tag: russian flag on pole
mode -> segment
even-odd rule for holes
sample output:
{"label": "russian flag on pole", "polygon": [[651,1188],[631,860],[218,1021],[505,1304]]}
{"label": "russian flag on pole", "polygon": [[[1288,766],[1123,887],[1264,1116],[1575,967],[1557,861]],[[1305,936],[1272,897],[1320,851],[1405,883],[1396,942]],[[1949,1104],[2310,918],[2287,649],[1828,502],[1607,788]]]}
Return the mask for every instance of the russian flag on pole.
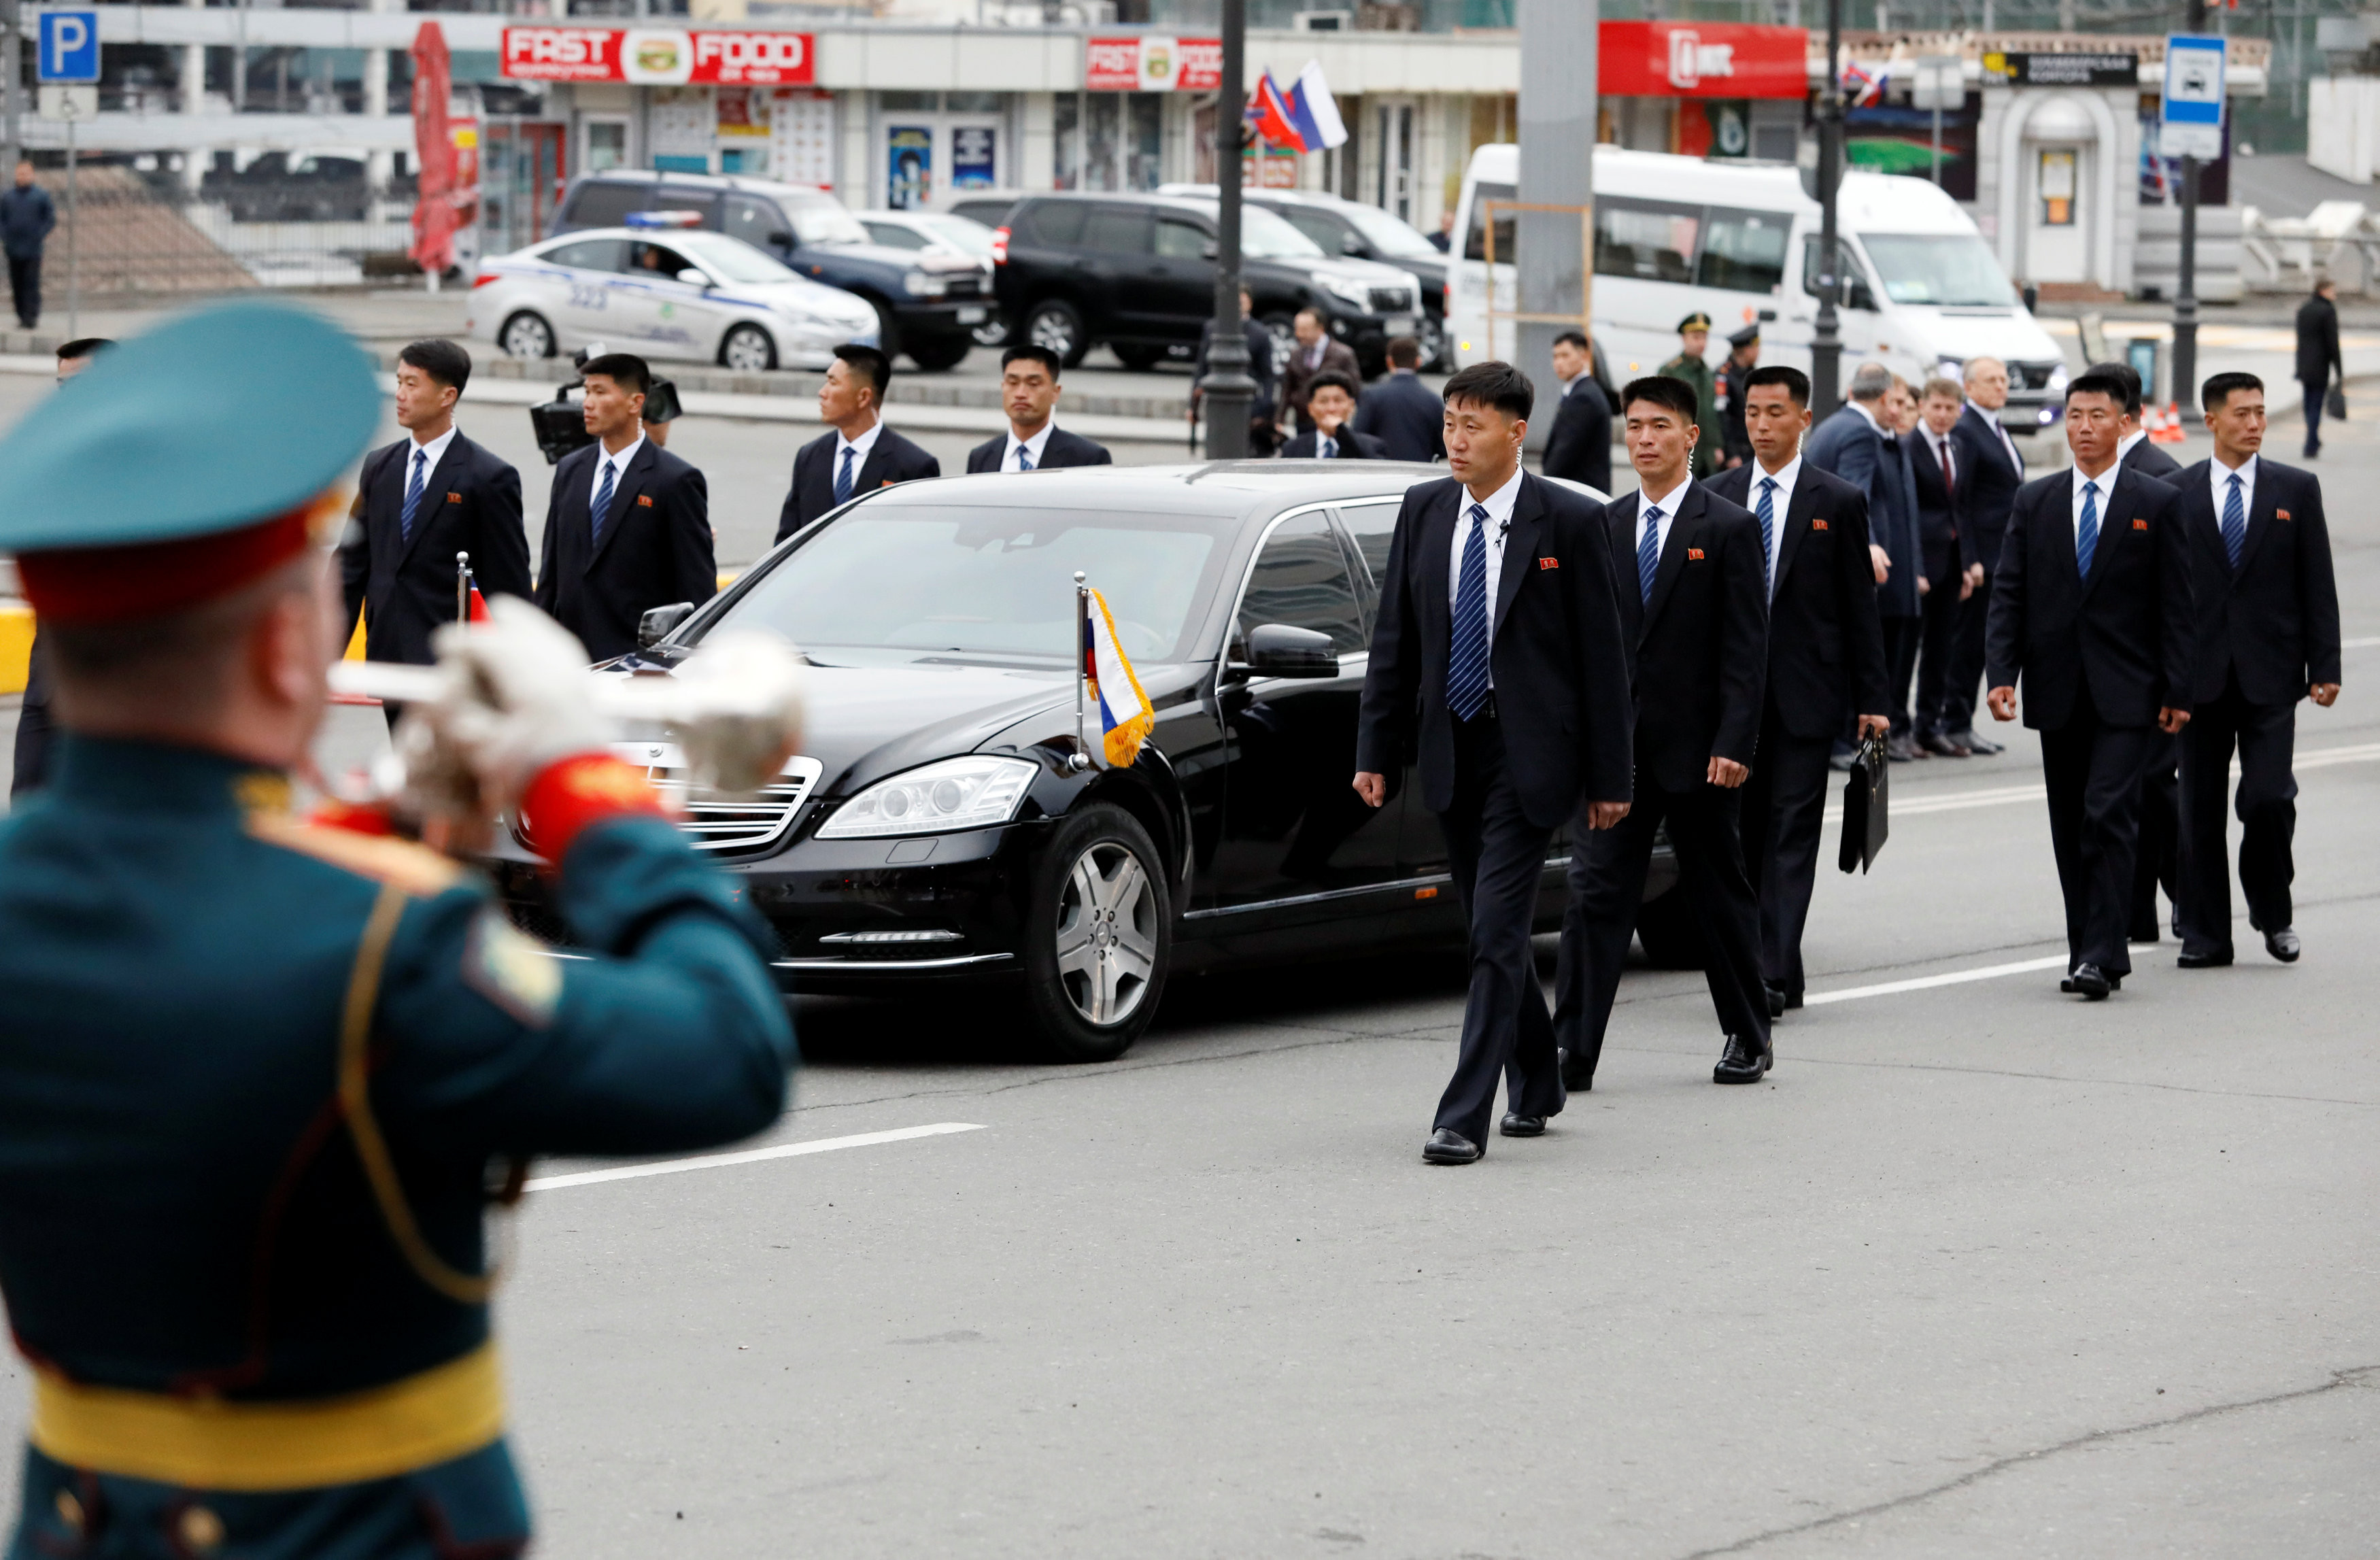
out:
{"label": "russian flag on pole", "polygon": [[1340,147],[1349,137],[1318,61],[1309,61],[1288,93],[1289,116],[1299,131],[1304,149],[1309,152]]}
{"label": "russian flag on pole", "polygon": [[1116,637],[1112,617],[1102,594],[1093,589],[1089,593],[1090,609],[1085,620],[1084,671],[1100,716],[1104,759],[1111,767],[1130,767],[1154,725],[1154,711]]}

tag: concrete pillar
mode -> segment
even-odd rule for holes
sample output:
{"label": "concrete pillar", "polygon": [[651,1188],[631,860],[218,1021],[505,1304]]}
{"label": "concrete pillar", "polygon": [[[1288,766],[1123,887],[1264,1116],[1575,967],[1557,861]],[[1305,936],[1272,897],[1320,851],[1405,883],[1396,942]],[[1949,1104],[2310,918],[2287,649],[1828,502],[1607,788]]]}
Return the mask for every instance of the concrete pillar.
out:
{"label": "concrete pillar", "polygon": [[[386,49],[365,50],[363,68],[364,115],[375,118],[387,116],[389,110],[390,52]],[[367,161],[368,186],[374,196],[385,194],[393,176],[393,154],[385,150],[370,152]],[[394,13],[402,9],[401,0],[370,0],[370,9],[375,13]]]}
{"label": "concrete pillar", "polygon": [[[1575,0],[1568,6],[1530,5],[1521,8],[1522,84],[1518,104],[1519,200],[1525,203],[1586,207],[1593,202],[1592,152],[1596,141],[1599,0]],[[1523,212],[1515,227],[1519,310],[1528,314],[1577,316],[1589,259],[1575,213]],[[1557,390],[1549,384],[1549,347],[1564,324],[1544,321],[1522,324],[1513,337],[1498,331],[1498,347],[1543,387],[1538,397],[1549,415]],[[1536,420],[1528,443],[1540,448],[1553,420],[1548,414]]]}
{"label": "concrete pillar", "polygon": [[1053,186],[1055,152],[1054,140],[1054,92],[1034,91],[1021,94],[1021,127],[1016,152],[1018,159],[1014,187],[1026,190],[1050,190]]}

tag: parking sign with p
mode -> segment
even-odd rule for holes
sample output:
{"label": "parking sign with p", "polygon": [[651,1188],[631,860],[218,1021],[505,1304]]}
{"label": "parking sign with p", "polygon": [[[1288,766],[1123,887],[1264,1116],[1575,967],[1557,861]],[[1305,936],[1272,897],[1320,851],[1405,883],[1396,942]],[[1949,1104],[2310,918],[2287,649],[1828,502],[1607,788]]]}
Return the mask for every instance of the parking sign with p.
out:
{"label": "parking sign with p", "polygon": [[96,11],[45,9],[38,12],[37,56],[38,80],[42,83],[96,83],[101,78],[99,29]]}

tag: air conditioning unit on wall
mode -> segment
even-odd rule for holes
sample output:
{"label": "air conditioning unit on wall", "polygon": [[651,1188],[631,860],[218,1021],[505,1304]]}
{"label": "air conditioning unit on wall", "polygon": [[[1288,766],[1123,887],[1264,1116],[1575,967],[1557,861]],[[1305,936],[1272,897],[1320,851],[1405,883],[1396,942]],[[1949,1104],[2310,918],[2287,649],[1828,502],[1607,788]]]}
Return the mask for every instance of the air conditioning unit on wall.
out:
{"label": "air conditioning unit on wall", "polygon": [[1355,14],[1351,8],[1302,10],[1293,15],[1293,30],[1307,31],[1353,31],[1355,28]]}

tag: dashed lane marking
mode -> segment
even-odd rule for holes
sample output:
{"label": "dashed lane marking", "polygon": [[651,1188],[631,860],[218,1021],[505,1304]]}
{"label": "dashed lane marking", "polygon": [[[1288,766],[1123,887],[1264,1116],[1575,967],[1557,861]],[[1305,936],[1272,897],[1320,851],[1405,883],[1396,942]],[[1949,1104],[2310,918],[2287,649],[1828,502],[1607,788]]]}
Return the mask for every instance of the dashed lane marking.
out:
{"label": "dashed lane marking", "polygon": [[542,1191],[638,1178],[735,1166],[775,1160],[984,1129],[983,1124],[950,1122],[771,1146],[766,1148],[533,1178],[525,1183],[527,1190]]}
{"label": "dashed lane marking", "polygon": [[1808,993],[1804,998],[1804,1005],[1811,1006],[1880,996],[2065,968],[2069,962],[2066,955],[2060,955],[1834,991]]}

